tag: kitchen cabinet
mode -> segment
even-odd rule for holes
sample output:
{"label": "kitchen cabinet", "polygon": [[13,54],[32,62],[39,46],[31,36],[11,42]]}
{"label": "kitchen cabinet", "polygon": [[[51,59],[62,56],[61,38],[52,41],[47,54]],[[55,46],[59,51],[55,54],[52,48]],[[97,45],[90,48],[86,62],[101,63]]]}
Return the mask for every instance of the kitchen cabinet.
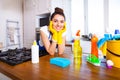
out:
{"label": "kitchen cabinet", "polygon": [[24,22],[23,29],[24,27],[23,32],[23,38],[24,36],[23,41],[24,41],[23,46],[27,48],[30,48],[32,44],[33,40],[34,42],[35,36],[35,6],[33,2],[33,0],[24,0],[24,5],[23,3],[24,7],[23,11],[24,9],[23,13],[24,17],[23,16],[24,20],[23,20]]}
{"label": "kitchen cabinet", "polygon": [[51,7],[50,3],[51,5],[51,0],[34,0],[36,1],[34,5],[35,6],[36,14],[37,15],[44,14],[45,13],[49,13],[50,11],[50,5]]}

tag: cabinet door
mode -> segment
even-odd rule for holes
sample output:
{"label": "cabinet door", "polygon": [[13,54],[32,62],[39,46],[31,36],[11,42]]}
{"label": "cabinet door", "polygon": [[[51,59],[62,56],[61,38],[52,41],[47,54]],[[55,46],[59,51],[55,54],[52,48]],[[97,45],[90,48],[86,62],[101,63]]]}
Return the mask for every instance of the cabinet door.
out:
{"label": "cabinet door", "polygon": [[31,45],[33,42],[35,38],[35,7],[36,5],[34,1],[32,0],[24,0],[24,30],[23,28],[24,32],[24,35],[23,33],[24,37],[24,47],[29,48],[31,47]]}
{"label": "cabinet door", "polygon": [[51,12],[50,11],[50,7],[51,1],[49,0],[37,0],[36,3],[36,13],[37,15],[47,13]]}

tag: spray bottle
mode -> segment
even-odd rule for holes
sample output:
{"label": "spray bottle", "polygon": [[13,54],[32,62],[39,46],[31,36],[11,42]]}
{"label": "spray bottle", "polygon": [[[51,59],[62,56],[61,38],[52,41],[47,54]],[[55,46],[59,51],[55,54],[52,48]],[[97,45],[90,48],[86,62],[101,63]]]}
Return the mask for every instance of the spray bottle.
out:
{"label": "spray bottle", "polygon": [[31,48],[32,52],[32,57],[31,55],[32,61],[32,63],[38,63],[39,61],[39,47],[36,42],[36,41],[35,39]]}
{"label": "spray bottle", "polygon": [[75,41],[74,39],[73,49],[74,59],[75,63],[81,63],[82,51],[82,49],[80,45],[80,30],[78,30],[76,34]]}

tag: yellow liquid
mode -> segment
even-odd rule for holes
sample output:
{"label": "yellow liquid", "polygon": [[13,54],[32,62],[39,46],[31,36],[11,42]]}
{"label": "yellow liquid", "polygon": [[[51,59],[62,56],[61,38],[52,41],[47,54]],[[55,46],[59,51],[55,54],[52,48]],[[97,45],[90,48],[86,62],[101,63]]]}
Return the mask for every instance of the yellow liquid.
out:
{"label": "yellow liquid", "polygon": [[82,60],[82,58],[74,58],[74,63],[77,64],[81,64]]}
{"label": "yellow liquid", "polygon": [[75,69],[78,70],[79,70],[82,62],[82,49],[80,45],[80,40],[75,40],[74,43],[74,50],[73,48],[74,59]]}
{"label": "yellow liquid", "polygon": [[74,58],[74,64],[75,70],[80,70],[82,62],[82,58]]}
{"label": "yellow liquid", "polygon": [[78,58],[82,57],[82,49],[80,45],[80,40],[75,40],[74,45],[74,51],[73,49],[74,58]]}

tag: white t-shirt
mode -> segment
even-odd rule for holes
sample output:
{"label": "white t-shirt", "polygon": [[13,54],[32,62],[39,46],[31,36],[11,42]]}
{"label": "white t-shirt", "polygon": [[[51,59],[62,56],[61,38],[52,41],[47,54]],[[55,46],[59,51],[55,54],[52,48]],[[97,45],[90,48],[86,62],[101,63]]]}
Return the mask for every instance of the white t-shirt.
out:
{"label": "white t-shirt", "polygon": [[[44,26],[39,29],[44,32],[47,36],[49,40],[52,40],[52,36],[49,30],[48,31],[48,26]],[[44,47],[41,37],[40,35],[39,45],[40,47]],[[64,36],[66,35],[66,31],[61,35]]]}

